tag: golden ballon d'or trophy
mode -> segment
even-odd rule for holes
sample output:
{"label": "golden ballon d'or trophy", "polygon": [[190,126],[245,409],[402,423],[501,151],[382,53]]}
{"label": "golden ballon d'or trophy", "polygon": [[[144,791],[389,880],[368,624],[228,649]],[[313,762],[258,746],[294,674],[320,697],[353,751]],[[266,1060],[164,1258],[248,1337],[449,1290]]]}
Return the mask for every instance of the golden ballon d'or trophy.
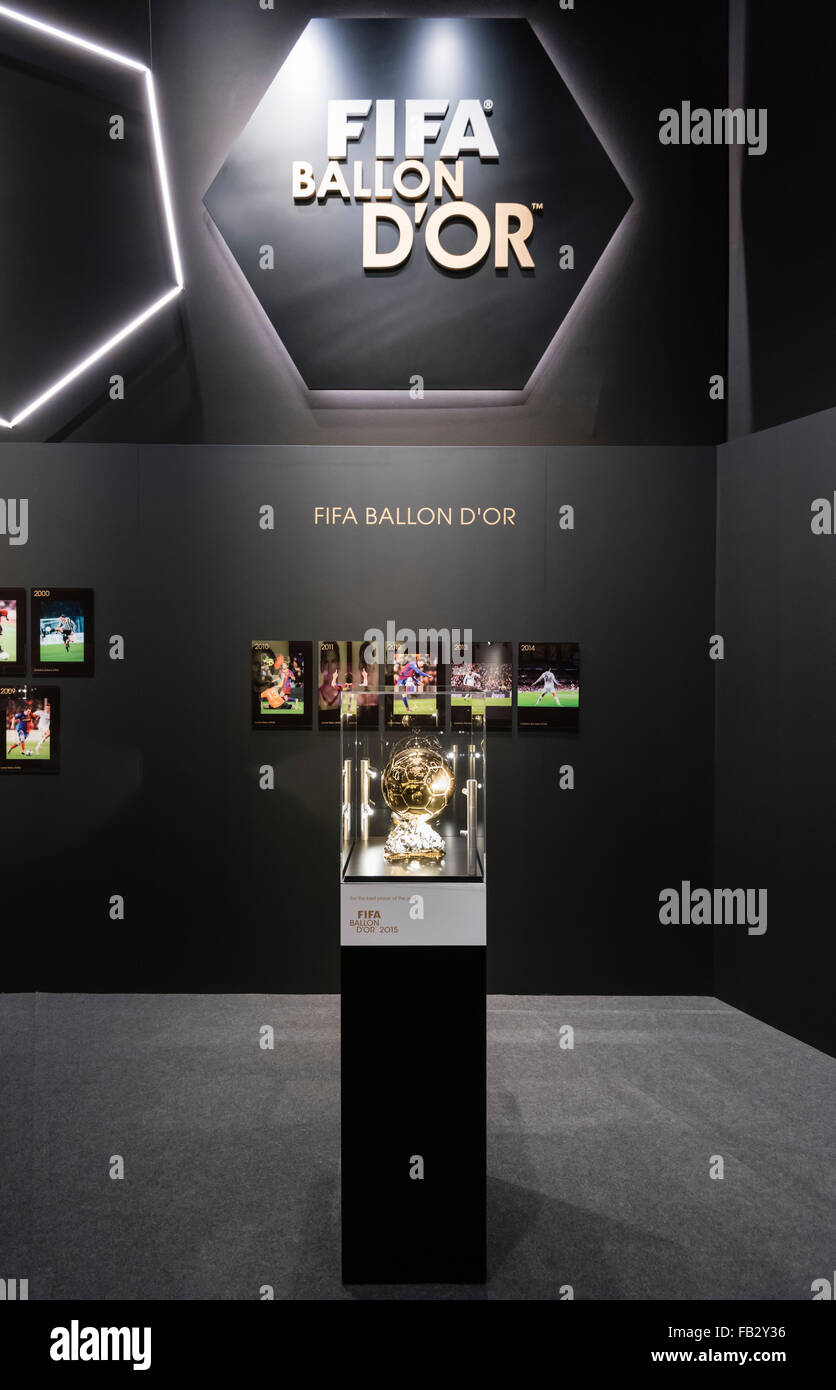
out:
{"label": "golden ballon d'or trophy", "polygon": [[415,734],[396,744],[383,773],[381,787],[384,798],[393,816],[393,823],[384,847],[384,858],[391,863],[416,860],[439,861],[445,857],[445,842],[430,824],[444,809],[454,789],[454,777],[443,756],[439,741],[431,736]]}

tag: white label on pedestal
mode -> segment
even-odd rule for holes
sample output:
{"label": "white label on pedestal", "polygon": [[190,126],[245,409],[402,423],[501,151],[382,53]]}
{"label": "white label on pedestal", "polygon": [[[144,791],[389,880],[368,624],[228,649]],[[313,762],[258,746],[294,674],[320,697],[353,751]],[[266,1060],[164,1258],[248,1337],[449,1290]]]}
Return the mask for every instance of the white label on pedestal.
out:
{"label": "white label on pedestal", "polygon": [[484,884],[430,882],[417,880],[397,887],[386,883],[354,883],[341,885],[341,945],[486,945],[486,892]]}

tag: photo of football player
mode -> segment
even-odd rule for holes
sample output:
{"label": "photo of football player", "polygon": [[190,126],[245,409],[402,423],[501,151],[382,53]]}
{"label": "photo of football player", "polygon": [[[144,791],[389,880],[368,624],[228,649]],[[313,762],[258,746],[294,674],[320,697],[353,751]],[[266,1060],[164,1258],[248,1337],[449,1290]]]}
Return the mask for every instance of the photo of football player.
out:
{"label": "photo of football player", "polygon": [[42,707],[36,711],[36,725],[33,749],[34,753],[40,755],[45,746],[50,741],[51,709],[48,700],[45,700]]}
{"label": "photo of football player", "polygon": [[285,725],[310,728],[311,718],[309,694],[311,656],[311,644],[278,639],[264,642],[252,642],[251,648],[253,728],[278,727]]}
{"label": "photo of football player", "polygon": [[7,683],[10,676],[23,673],[26,668],[25,652],[26,642],[26,591],[17,589],[0,589],[0,681]]}
{"label": "photo of football player", "polygon": [[282,710],[292,713],[295,707],[303,705],[298,664],[286,657],[282,652],[277,652],[265,670],[267,682],[261,692],[262,712]]}
{"label": "photo of football player", "polygon": [[373,673],[376,681],[377,666],[365,659],[367,644],[360,642],[337,642],[332,640],[319,642],[319,728],[338,728],[343,717],[364,723],[363,714],[373,713],[376,720],[376,701],[368,699]]}
{"label": "photo of football player", "polygon": [[343,690],[349,691],[353,688],[352,653],[352,643],[348,641],[323,640],[318,643],[319,660],[318,667],[318,723],[320,728],[338,728],[340,721],[341,697]]}
{"label": "photo of football player", "polygon": [[33,669],[36,674],[91,675],[93,668],[93,591],[64,589],[32,590],[32,616],[31,623],[33,648],[36,658]]}
{"label": "photo of football player", "polygon": [[580,651],[577,643],[519,643],[519,673],[517,699],[519,728],[546,728],[577,729],[579,716],[580,682]]}
{"label": "photo of football player", "polygon": [[6,663],[15,661],[17,656],[17,614],[15,601],[0,597],[0,662]]}
{"label": "photo of football player", "polygon": [[42,662],[67,661],[84,661],[84,614],[78,611],[73,617],[63,612],[54,615],[42,613],[40,624],[40,657]]}
{"label": "photo of football player", "polygon": [[451,719],[454,728],[465,728],[482,723],[494,730],[512,728],[513,669],[511,644],[500,642],[473,642],[470,651],[471,661],[453,661],[450,671]]}
{"label": "photo of football player", "polygon": [[73,636],[77,630],[75,621],[63,614],[59,617],[58,630],[64,645],[65,649],[69,656],[70,647],[74,640]]}
{"label": "photo of football player", "polygon": [[53,750],[51,737],[53,708],[57,703],[57,692],[51,691],[49,695],[43,690],[23,687],[13,695],[7,696],[4,701],[5,749],[5,769],[24,766],[43,770],[50,770],[45,766],[52,761]]}
{"label": "photo of football player", "polygon": [[386,718],[387,727],[438,727],[439,713],[437,693],[439,685],[439,665],[427,652],[416,652],[398,649],[391,656],[385,670],[385,681],[387,689]]}
{"label": "photo of football player", "polygon": [[353,716],[360,727],[368,728],[377,727],[379,714],[379,690],[381,671],[371,644],[365,640],[352,643],[354,681],[352,702]]}
{"label": "photo of football player", "polygon": [[27,701],[16,708],[12,707],[12,724],[11,733],[7,735],[7,755],[10,759],[17,751],[22,758],[27,756],[27,741],[30,730],[34,728],[34,716],[31,701]]}
{"label": "photo of football player", "polygon": [[538,706],[546,696],[551,696],[557,705],[561,704],[558,689],[558,683],[556,675],[552,672],[551,667],[547,667],[543,673],[532,683],[532,689],[536,689],[538,684],[543,683],[542,688],[537,698],[536,703]]}
{"label": "photo of football player", "polygon": [[415,696],[423,692],[425,685],[434,684],[435,675],[425,668],[424,663],[425,658],[406,656],[401,663],[395,663],[394,674],[399,697],[406,711],[410,711],[409,696]]}

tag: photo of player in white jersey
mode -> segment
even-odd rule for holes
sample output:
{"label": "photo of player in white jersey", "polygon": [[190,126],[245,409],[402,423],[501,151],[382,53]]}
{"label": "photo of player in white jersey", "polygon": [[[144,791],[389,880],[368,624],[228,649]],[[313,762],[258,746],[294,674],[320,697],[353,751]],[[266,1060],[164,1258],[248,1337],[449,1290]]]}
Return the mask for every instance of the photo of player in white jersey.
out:
{"label": "photo of player in white jersey", "polygon": [[558,681],[556,676],[552,671],[549,666],[533,683],[533,689],[542,682],[542,688],[535,704],[539,705],[546,696],[550,696],[554,698],[556,704],[560,704],[558,685]]}
{"label": "photo of player in white jersey", "polygon": [[54,674],[84,676],[93,674],[94,643],[93,638],[94,600],[93,590],[60,588],[56,589],[32,589],[31,623],[34,675]]}
{"label": "photo of player in white jersey", "polygon": [[36,725],[33,743],[33,753],[39,755],[44,751],[48,754],[46,747],[50,740],[51,710],[47,699],[43,705],[36,713]]}
{"label": "photo of player in white jersey", "polygon": [[58,631],[68,656],[77,629],[75,621],[66,615],[59,616]]}
{"label": "photo of player in white jersey", "polygon": [[48,613],[42,615],[40,623],[40,655],[42,661],[84,661],[84,622],[82,613],[77,613],[74,618],[62,612],[56,615]]}
{"label": "photo of player in white jersey", "polygon": [[519,647],[519,668],[517,693],[518,725],[520,729],[554,728],[566,730],[578,729],[580,689],[580,652],[578,643],[520,643]]}
{"label": "photo of player in white jersey", "polygon": [[0,599],[0,661],[7,662],[13,660],[16,655],[17,633],[16,606],[13,601]]}
{"label": "photo of player in white jersey", "polygon": [[495,730],[510,730],[512,723],[512,702],[513,676],[511,643],[489,642],[473,642],[468,650],[461,648],[454,651],[450,669],[451,719],[453,727],[462,729],[480,725]]}
{"label": "photo of player in white jersey", "polygon": [[26,595],[25,590],[0,590],[0,678],[5,682],[12,674],[22,674],[25,670],[25,629]]}

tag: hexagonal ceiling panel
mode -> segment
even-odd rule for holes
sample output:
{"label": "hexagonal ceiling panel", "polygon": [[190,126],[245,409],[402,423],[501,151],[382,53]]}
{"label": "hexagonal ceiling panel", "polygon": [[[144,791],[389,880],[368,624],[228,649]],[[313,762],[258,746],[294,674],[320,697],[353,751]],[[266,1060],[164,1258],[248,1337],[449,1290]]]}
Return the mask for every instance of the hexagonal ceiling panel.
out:
{"label": "hexagonal ceiling panel", "polygon": [[[630,194],[527,21],[520,19],[316,19],[309,23],[233,147],[204,199],[209,211],[309,389],[408,389],[411,377],[421,375],[425,389],[522,389],[630,205]],[[418,222],[411,198],[393,198],[413,223],[413,249],[401,265],[390,270],[363,269],[363,201],[355,198],[355,164],[361,163],[358,188],[373,188],[376,137],[384,137],[390,109],[375,106],[377,100],[395,103],[394,159],[382,162],[385,187],[405,153],[405,100],[423,98],[450,103],[436,139],[426,143],[424,159],[432,171],[461,99],[479,102],[499,158],[463,154],[464,199],[487,214],[492,244],[477,266],[466,271],[442,269],[428,253],[424,232],[435,203],[431,184],[426,215]],[[306,161],[320,185],[328,162],[328,100],[372,102],[359,138],[349,138],[342,167],[349,193],[293,201],[291,164]],[[512,253],[507,270],[495,266],[495,205],[506,201],[536,208],[527,244],[535,267],[523,269]],[[475,227],[453,220],[441,233],[442,248],[461,256],[474,245]],[[393,249],[399,233],[385,222],[377,232],[379,251]],[[573,247],[574,268],[561,268],[561,247]]]}

